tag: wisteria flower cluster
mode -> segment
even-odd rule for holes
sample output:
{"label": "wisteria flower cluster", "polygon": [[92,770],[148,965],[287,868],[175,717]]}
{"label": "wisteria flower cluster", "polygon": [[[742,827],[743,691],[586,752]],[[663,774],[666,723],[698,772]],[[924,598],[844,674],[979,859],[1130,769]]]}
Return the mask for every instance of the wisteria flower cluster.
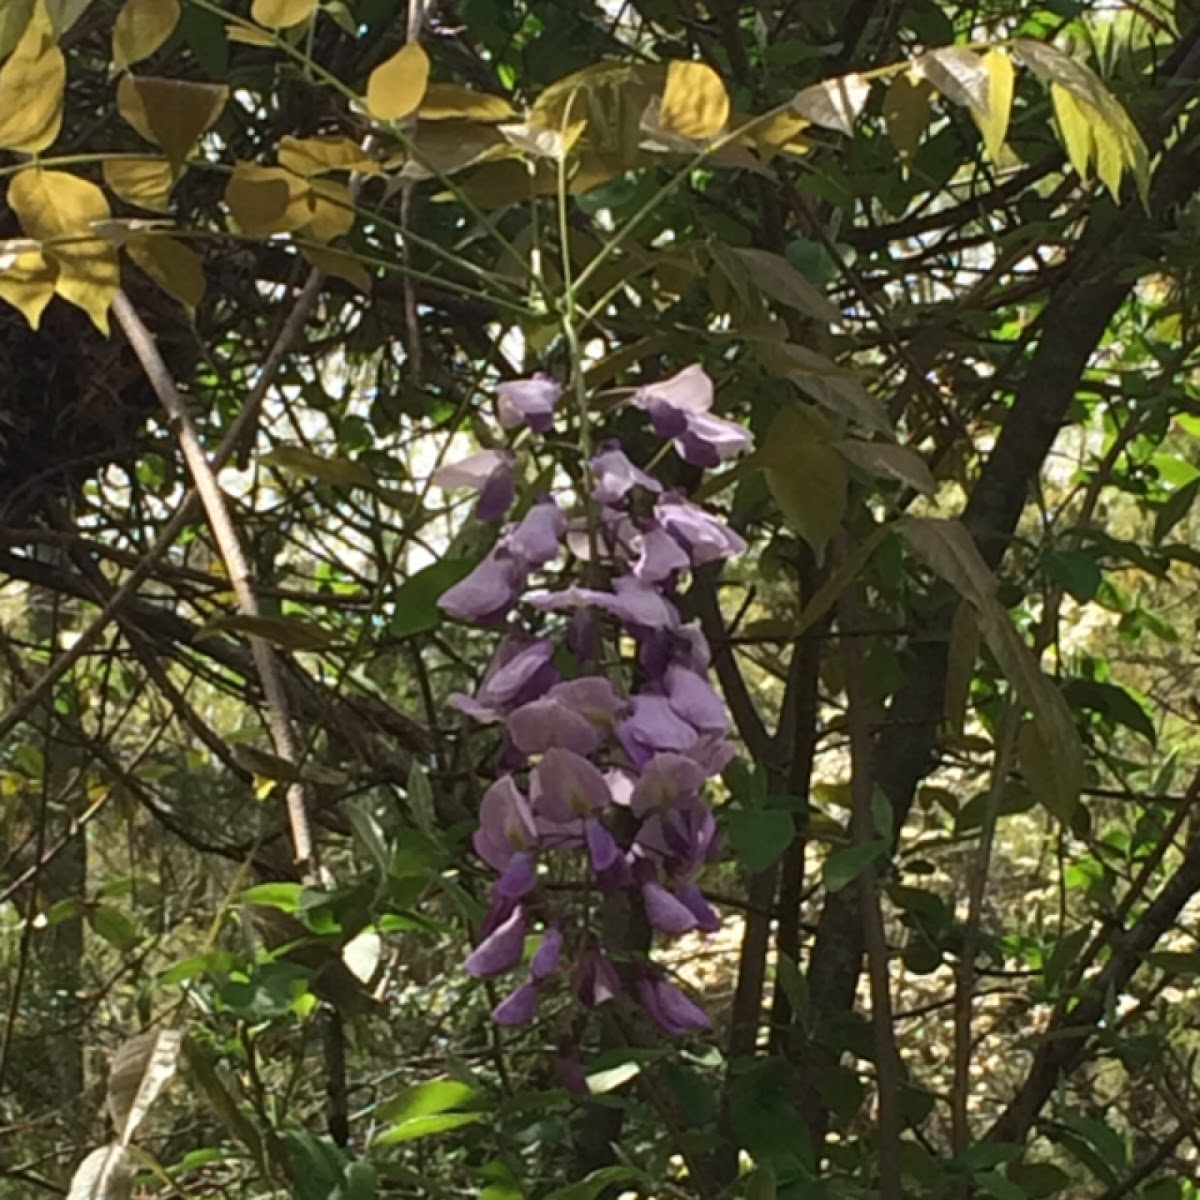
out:
{"label": "wisteria flower cluster", "polygon": [[[546,863],[566,855],[599,895],[629,894],[654,929],[667,936],[718,929],[719,921],[694,879],[717,849],[717,826],[701,790],[733,757],[726,707],[709,682],[710,651],[699,626],[683,622],[675,601],[684,574],[740,553],[746,545],[737,533],[630,461],[619,442],[609,441],[590,458],[586,490],[568,513],[553,496],[540,497],[518,522],[509,523],[486,558],[438,602],[446,614],[475,625],[501,627],[499,646],[474,696],[452,696],[452,703],[476,722],[499,725],[505,736],[500,775],[484,794],[474,850],[497,875],[478,943],[464,964],[471,975],[488,978],[511,972],[524,961],[527,937],[540,925],[540,937],[523,979],[496,1007],[492,1016],[501,1025],[518,1026],[533,1020],[541,991],[555,974],[567,976],[580,1003],[592,1009],[628,990],[661,1028],[675,1036],[708,1027],[707,1014],[651,962],[605,944],[600,926],[579,928],[584,909],[545,887]],[[639,389],[630,400],[687,463],[710,468],[750,448],[748,431],[712,414],[713,383],[698,365],[667,380]],[[478,491],[477,517],[502,521],[516,500],[516,454],[488,449],[436,472],[439,487],[470,487]],[[500,426],[542,433],[552,430],[562,388],[541,375],[499,387]],[[535,575],[567,556],[578,569],[577,581],[553,588],[533,585]],[[626,665],[601,649],[622,644],[636,648]],[[545,630],[563,628],[566,654]],[[623,676],[637,680],[632,689],[619,685]]]}

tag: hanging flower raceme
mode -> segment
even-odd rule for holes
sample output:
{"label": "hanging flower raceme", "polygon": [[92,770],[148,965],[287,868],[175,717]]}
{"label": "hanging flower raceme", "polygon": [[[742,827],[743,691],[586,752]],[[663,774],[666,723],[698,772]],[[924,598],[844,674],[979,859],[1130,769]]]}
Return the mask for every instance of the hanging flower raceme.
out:
{"label": "hanging flower raceme", "polygon": [[[605,942],[599,904],[579,902],[593,889],[603,897],[625,893],[664,938],[719,929],[719,919],[697,884],[696,875],[718,852],[716,823],[702,789],[733,757],[726,706],[709,681],[710,650],[699,627],[684,622],[676,603],[677,588],[689,571],[741,554],[745,541],[712,514],[666,487],[611,439],[586,463],[587,494],[540,496],[505,529],[476,569],[442,596],[439,606],[452,617],[480,626],[508,625],[474,695],[454,694],[450,702],[471,719],[504,731],[503,770],[484,794],[473,848],[496,877],[477,945],[465,962],[468,973],[487,979],[525,967],[525,977],[497,1004],[492,1017],[503,1026],[521,1026],[534,1019],[542,995],[562,972],[579,1004],[594,1009],[625,992],[667,1034],[684,1035],[707,1027],[708,1017],[657,967]],[[753,445],[746,429],[713,415],[713,382],[697,365],[634,393],[631,402],[688,463],[714,466]],[[476,514],[483,520],[503,519],[516,501],[518,470],[512,450],[487,450],[439,470],[433,481],[443,487],[472,487],[481,495]],[[498,413],[503,429],[551,430],[563,388],[546,375],[500,385]],[[545,575],[566,554],[579,573],[575,579]],[[631,645],[636,656],[622,666],[601,650]],[[566,889],[545,887],[548,877],[573,881]]]}

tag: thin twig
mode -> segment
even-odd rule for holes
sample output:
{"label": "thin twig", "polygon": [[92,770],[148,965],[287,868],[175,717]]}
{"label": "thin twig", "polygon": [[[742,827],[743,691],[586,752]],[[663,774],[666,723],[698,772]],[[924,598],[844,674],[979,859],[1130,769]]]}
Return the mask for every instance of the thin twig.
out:
{"label": "thin twig", "polygon": [[[117,291],[112,310],[158,398],[174,426],[184,456],[229,577],[239,611],[244,617],[259,618],[260,610],[247,559],[213,466],[202,446],[197,430],[153,337],[123,291]],[[270,733],[276,754],[289,763],[300,762],[300,749],[290,716],[288,699],[275,649],[266,639],[250,633],[248,640],[265,699]],[[318,866],[309,817],[305,784],[295,781],[288,785],[286,799],[295,860],[308,882],[318,879]]]}

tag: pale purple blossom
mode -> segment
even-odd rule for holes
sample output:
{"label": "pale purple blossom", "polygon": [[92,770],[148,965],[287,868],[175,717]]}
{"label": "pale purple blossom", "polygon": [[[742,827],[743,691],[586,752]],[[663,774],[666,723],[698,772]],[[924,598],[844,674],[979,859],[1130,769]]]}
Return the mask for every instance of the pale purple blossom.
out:
{"label": "pale purple blossom", "polygon": [[523,519],[505,538],[505,546],[515,557],[530,566],[543,566],[558,556],[566,527],[566,519],[558,505],[551,499],[546,499],[532,506]]}
{"label": "pale purple blossom", "polygon": [[682,1036],[688,1033],[701,1031],[710,1027],[710,1021],[706,1014],[676,986],[659,975],[645,976],[637,982],[639,997],[646,1012],[663,1030],[672,1036]]}
{"label": "pale purple blossom", "polygon": [[535,982],[527,981],[520,985],[492,1010],[492,1019],[499,1025],[505,1027],[519,1027],[529,1024],[535,1015],[538,998],[538,990]]}
{"label": "pale purple blossom", "polygon": [[529,852],[537,845],[537,832],[530,806],[511,775],[506,775],[491,785],[483,797],[480,808],[480,824],[474,836],[474,848],[481,859],[497,871],[504,871],[515,855]]}
{"label": "pale purple blossom", "polygon": [[442,594],[438,602],[439,607],[449,616],[478,625],[488,625],[498,622],[512,610],[527,581],[527,567],[501,545],[493,549],[469,575]]}
{"label": "pale purple blossom", "polygon": [[676,542],[686,554],[692,566],[699,566],[739,555],[747,548],[743,538],[725,524],[701,508],[669,492],[659,500],[655,507],[655,515],[659,524]]}
{"label": "pale purple blossom", "polygon": [[466,959],[465,968],[468,973],[477,977],[489,977],[505,972],[519,963],[523,954],[526,929],[526,918],[522,906],[516,905],[507,919],[485,936]]}
{"label": "pale purple blossom", "polygon": [[514,465],[515,457],[512,451],[505,449],[485,449],[453,464],[447,464],[434,471],[431,480],[432,485],[445,489],[465,487],[481,492],[475,515],[484,521],[498,520],[507,512],[515,497]]}
{"label": "pale purple blossom", "polygon": [[521,634],[509,634],[502,642],[486,671],[474,698],[458,693],[450,694],[449,702],[461,711],[484,723],[499,720],[512,709],[541,695],[559,679],[559,673],[553,663],[555,645],[547,638],[534,638]]}
{"label": "pale purple blossom", "polygon": [[633,464],[620,447],[619,441],[607,444],[591,461],[594,484],[592,497],[600,505],[618,505],[637,487],[653,493],[661,492],[662,486],[651,476]]}
{"label": "pale purple blossom", "polygon": [[548,432],[553,426],[554,412],[562,393],[561,385],[547,375],[539,373],[530,379],[506,382],[498,385],[497,392],[499,400],[498,409],[499,422],[503,428],[510,429],[525,425],[535,432],[542,433]]}

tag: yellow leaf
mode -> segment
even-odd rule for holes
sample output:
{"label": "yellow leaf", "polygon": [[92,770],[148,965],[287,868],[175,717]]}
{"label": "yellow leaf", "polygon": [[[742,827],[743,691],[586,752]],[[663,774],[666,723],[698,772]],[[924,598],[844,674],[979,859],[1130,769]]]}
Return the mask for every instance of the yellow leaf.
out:
{"label": "yellow leaf", "polygon": [[0,242],[0,298],[18,309],[34,330],[38,327],[42,313],[54,294],[57,266],[45,258],[40,248],[23,240],[10,242]]}
{"label": "yellow leaf", "polygon": [[433,83],[428,85],[418,110],[418,115],[422,120],[435,121],[453,119],[472,119],[481,121],[510,119],[514,114],[513,109],[503,97],[481,92],[453,83]]}
{"label": "yellow leaf", "polygon": [[931,90],[928,82],[908,71],[903,71],[893,79],[884,96],[883,111],[887,129],[903,167],[907,170],[929,121]]}
{"label": "yellow leaf", "polygon": [[1093,147],[1093,124],[1101,119],[1097,111],[1061,84],[1053,83],[1051,87],[1052,100],[1061,138],[1072,166],[1084,182],[1088,179]]}
{"label": "yellow leaf", "polygon": [[660,108],[659,123],[665,131],[689,139],[700,140],[712,137],[724,129],[729,116],[730,104],[723,82],[714,70],[705,63],[674,60],[669,65]]}
{"label": "yellow leaf", "polygon": [[237,225],[242,232],[255,237],[301,229],[312,219],[309,185],[304,179],[281,167],[268,167],[240,161],[235,167],[225,192],[225,200]]}
{"label": "yellow leaf", "polygon": [[355,214],[349,190],[346,185],[327,180],[313,180],[310,184],[311,189],[308,198],[311,217],[303,231],[320,242],[328,242],[349,232],[354,226]]}
{"label": "yellow leaf", "polygon": [[101,189],[90,182],[64,172],[29,168],[14,176],[9,186],[7,198],[25,233],[43,244],[43,252],[59,266],[54,290],[65,299],[83,309],[103,333],[108,331],[107,313],[120,282],[116,248],[107,240],[94,234],[93,223],[107,221],[112,213]]}
{"label": "yellow leaf", "polygon": [[106,184],[111,191],[126,202],[151,211],[168,212],[170,194],[181,173],[165,158],[146,157],[105,160],[102,164],[102,173]]}
{"label": "yellow leaf", "polygon": [[312,266],[328,275],[343,279],[365,294],[371,294],[371,276],[360,260],[351,253],[344,250],[306,245],[301,247],[302,253]]}
{"label": "yellow leaf", "polygon": [[181,14],[179,0],[127,0],[114,23],[112,50],[113,66],[120,71],[151,55],[165,43],[175,29]]}
{"label": "yellow leaf", "polygon": [[805,153],[811,147],[798,135],[811,124],[806,119],[788,111],[782,111],[764,120],[734,116],[731,122],[737,126],[746,125],[746,130],[738,140],[753,148],[767,161],[779,153]]}
{"label": "yellow leaf", "polygon": [[254,0],[251,9],[251,17],[260,24],[272,28],[284,28],[296,25],[308,19],[317,6],[317,0]]}
{"label": "yellow leaf", "polygon": [[988,108],[986,113],[972,108],[972,114],[982,134],[987,154],[994,163],[998,163],[1009,125],[1013,98],[1015,69],[1011,60],[1002,50],[992,49],[983,57],[983,64],[988,73]]}
{"label": "yellow leaf", "polygon": [[417,110],[424,96],[428,82],[429,62],[427,55],[418,43],[410,42],[389,59],[374,70],[369,77],[366,95],[366,105],[371,115],[382,121],[394,121],[403,119]]}
{"label": "yellow leaf", "polygon": [[31,22],[8,60],[0,70],[0,147],[31,153],[39,153],[51,145],[57,136],[61,127],[66,76],[65,58],[51,37],[35,23]]}
{"label": "yellow leaf", "polygon": [[350,139],[336,136],[323,136],[300,139],[287,135],[281,139],[278,149],[278,160],[280,165],[299,175],[307,177],[338,171],[353,171],[365,174],[378,174],[381,169],[380,164],[365,154],[361,147]]}
{"label": "yellow leaf", "polygon": [[1120,184],[1124,167],[1124,148],[1120,133],[1104,119],[1098,119],[1092,128],[1096,154],[1097,175],[1117,203],[1120,201]]}
{"label": "yellow leaf", "polygon": [[139,234],[129,238],[124,247],[132,260],[165,291],[181,303],[192,317],[203,297],[205,286],[202,261],[199,255],[178,240],[166,236]]}
{"label": "yellow leaf", "polygon": [[1018,755],[1022,773],[1035,799],[1062,823],[1068,824],[1076,810],[1084,781],[1078,756],[1067,752],[1067,748],[1052,741],[1053,733],[1035,715],[1035,719],[1023,723],[1018,733],[1017,743]]}
{"label": "yellow leaf", "polygon": [[223,86],[164,78],[125,75],[118,84],[117,105],[119,113],[142,137],[163,149],[171,160],[178,162],[185,158],[202,134],[216,122],[224,108],[229,90]]}

